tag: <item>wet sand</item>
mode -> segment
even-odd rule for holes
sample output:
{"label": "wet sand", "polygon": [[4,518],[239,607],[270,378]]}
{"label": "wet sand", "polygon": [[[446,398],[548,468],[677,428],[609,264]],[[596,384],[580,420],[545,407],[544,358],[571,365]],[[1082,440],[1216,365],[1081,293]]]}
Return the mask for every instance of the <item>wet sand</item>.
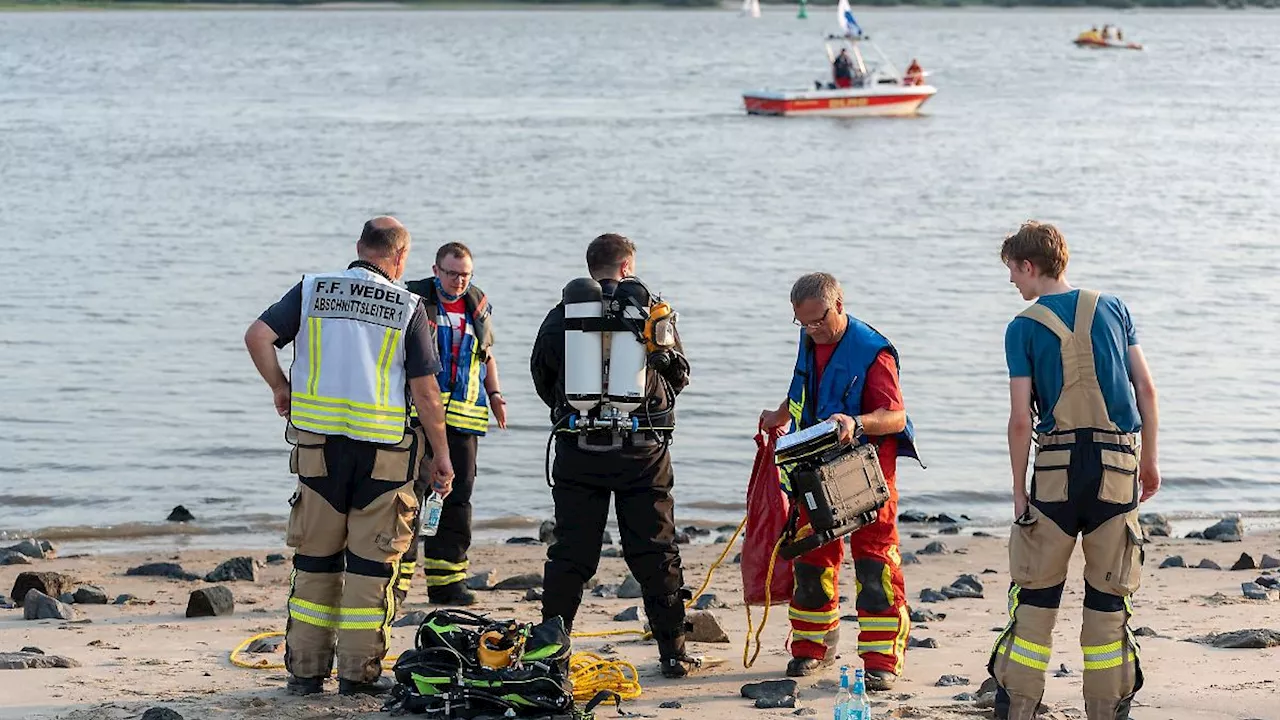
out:
{"label": "wet sand", "polygon": [[[0,611],[0,652],[31,646],[79,661],[79,668],[0,671],[0,719],[124,720],[160,704],[188,718],[382,718],[379,700],[338,698],[331,683],[327,694],[299,699],[284,694],[284,670],[247,670],[229,664],[228,653],[247,636],[284,629],[288,564],[264,565],[256,582],[225,583],[237,598],[234,616],[187,620],[184,613],[190,592],[209,583],[125,576],[125,569],[146,562],[174,561],[200,576],[232,556],[250,554],[260,561],[283,547],[255,551],[196,551],[96,555],[47,560],[0,568],[0,590],[7,593],[22,570],[53,570],[105,589],[109,599],[128,592],[140,601],[129,605],[76,605],[79,622],[22,620],[22,609]],[[1143,585],[1134,599],[1135,627],[1150,626],[1159,636],[1140,639],[1146,684],[1132,710],[1135,720],[1276,718],[1280,649],[1226,650],[1184,641],[1192,636],[1249,628],[1280,629],[1280,602],[1244,600],[1240,585],[1261,575],[1260,571],[1156,569],[1167,555],[1182,555],[1190,566],[1207,557],[1228,569],[1243,552],[1280,557],[1280,542],[1274,530],[1248,535],[1241,544],[1154,537],[1147,546]],[[909,650],[906,673],[893,691],[872,696],[877,717],[950,719],[990,716],[972,702],[951,699],[960,692],[976,693],[986,675],[985,662],[997,630],[1006,621],[1007,557],[1005,539],[963,535],[904,539],[903,552],[917,551],[939,538],[953,551],[943,555],[918,555],[920,563],[905,567],[912,607],[946,614],[946,619],[913,627],[914,639],[934,638],[939,648]],[[683,683],[658,676],[655,645],[633,637],[577,640],[576,649],[598,651],[610,644],[616,656],[639,667],[644,694],[625,709],[663,720],[738,720],[743,717],[783,717],[793,710],[757,710],[738,693],[744,683],[782,677],[788,655],[785,605],[772,608],[759,660],[749,671],[741,666],[745,627],[739,567],[727,561],[715,575],[710,590],[731,607],[713,611],[730,635],[731,644],[692,644],[694,652],[726,661]],[[1083,586],[1080,576],[1083,561],[1077,550],[1057,631],[1051,671],[1064,663],[1071,673],[1048,679],[1045,700],[1053,718],[1081,718],[1081,661],[1077,644]],[[540,570],[546,547],[490,544],[473,549],[472,571],[496,569],[499,578]],[[639,623],[613,622],[612,616],[639,601],[586,597],[578,627],[585,632],[641,627]],[[538,619],[538,603],[523,601],[524,591],[482,591],[479,611],[526,620]],[[965,572],[980,577],[985,597],[926,604],[918,602],[920,589],[946,586]],[[826,716],[832,703],[832,671],[800,681],[800,704]],[[696,588],[724,545],[684,545],[686,581]],[[621,558],[602,559],[598,582],[619,584],[627,572]],[[402,612],[429,609],[420,576]],[[841,661],[856,665],[854,628],[846,622]],[[392,655],[412,645],[413,627],[394,628]],[[936,687],[942,674],[969,678],[966,686]],[[853,574],[846,564],[842,594],[853,595]],[[680,709],[659,709],[666,701],[680,701]],[[904,536],[924,527],[903,525]],[[258,656],[279,663],[275,654]]]}

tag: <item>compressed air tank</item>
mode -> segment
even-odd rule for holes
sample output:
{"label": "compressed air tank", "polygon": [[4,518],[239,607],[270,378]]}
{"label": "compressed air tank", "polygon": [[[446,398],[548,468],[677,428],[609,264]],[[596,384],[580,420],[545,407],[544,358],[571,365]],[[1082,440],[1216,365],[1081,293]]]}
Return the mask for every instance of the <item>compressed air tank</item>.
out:
{"label": "compressed air tank", "polygon": [[581,413],[585,414],[600,403],[603,393],[603,333],[598,330],[587,329],[599,323],[603,313],[603,292],[599,282],[591,278],[577,278],[564,287],[562,294],[565,316],[564,349],[564,391],[570,405]]}
{"label": "compressed air tank", "polygon": [[[630,330],[610,331],[609,372],[606,394],[610,402],[622,412],[630,414],[642,406],[646,392],[647,356],[645,344]],[[614,290],[612,307],[638,329],[643,330],[645,313],[640,309],[649,307],[650,297],[647,288],[636,279],[623,279]]]}

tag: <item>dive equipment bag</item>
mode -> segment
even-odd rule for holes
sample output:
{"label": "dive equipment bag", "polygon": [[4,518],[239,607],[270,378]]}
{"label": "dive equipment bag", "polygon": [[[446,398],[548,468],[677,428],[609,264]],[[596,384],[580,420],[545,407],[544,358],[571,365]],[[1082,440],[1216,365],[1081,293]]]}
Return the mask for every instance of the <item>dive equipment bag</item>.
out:
{"label": "dive equipment bag", "polygon": [[[780,558],[791,559],[836,540],[876,521],[879,509],[886,504],[890,496],[875,446],[869,443],[846,445],[839,442],[836,424],[827,421],[778,440],[774,461],[784,468],[789,477],[793,507],[788,535],[779,550]],[[800,538],[796,536],[799,503],[807,510],[812,533]]]}
{"label": "dive equipment bag", "polygon": [[428,614],[417,631],[414,648],[403,653],[392,668],[396,682],[391,698],[383,709],[394,714],[426,714],[441,718],[520,717],[570,715],[574,704],[569,674],[570,638],[558,616],[536,624],[495,619],[456,609],[441,609]]}

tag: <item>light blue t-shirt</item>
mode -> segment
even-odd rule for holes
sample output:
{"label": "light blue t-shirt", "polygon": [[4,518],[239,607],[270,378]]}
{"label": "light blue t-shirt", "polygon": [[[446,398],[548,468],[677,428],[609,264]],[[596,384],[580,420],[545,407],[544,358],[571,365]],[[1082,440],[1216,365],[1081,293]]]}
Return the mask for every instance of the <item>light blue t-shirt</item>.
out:
{"label": "light blue t-shirt", "polygon": [[[1102,294],[1099,299],[1091,331],[1095,369],[1110,419],[1123,432],[1138,432],[1141,428],[1141,421],[1129,376],[1128,347],[1139,343],[1128,308],[1115,296]],[[1060,342],[1052,331],[1030,318],[1017,317],[1008,324],[1005,337],[1006,359],[1010,377],[1031,377],[1040,415],[1036,432],[1048,432],[1054,429],[1053,411],[1062,389],[1063,377]],[[1040,297],[1036,302],[1047,307],[1070,328],[1074,327],[1079,290]]]}

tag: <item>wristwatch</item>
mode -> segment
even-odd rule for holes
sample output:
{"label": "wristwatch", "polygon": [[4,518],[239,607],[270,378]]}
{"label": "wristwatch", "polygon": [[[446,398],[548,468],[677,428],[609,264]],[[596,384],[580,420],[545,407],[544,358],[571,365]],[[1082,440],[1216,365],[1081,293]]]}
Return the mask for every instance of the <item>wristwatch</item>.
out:
{"label": "wristwatch", "polygon": [[860,416],[853,416],[854,428],[854,438],[856,441],[857,437],[865,435],[865,430],[862,422]]}
{"label": "wristwatch", "polygon": [[501,390],[495,390],[488,393],[487,397],[491,399],[496,395],[498,396],[502,396]]}

